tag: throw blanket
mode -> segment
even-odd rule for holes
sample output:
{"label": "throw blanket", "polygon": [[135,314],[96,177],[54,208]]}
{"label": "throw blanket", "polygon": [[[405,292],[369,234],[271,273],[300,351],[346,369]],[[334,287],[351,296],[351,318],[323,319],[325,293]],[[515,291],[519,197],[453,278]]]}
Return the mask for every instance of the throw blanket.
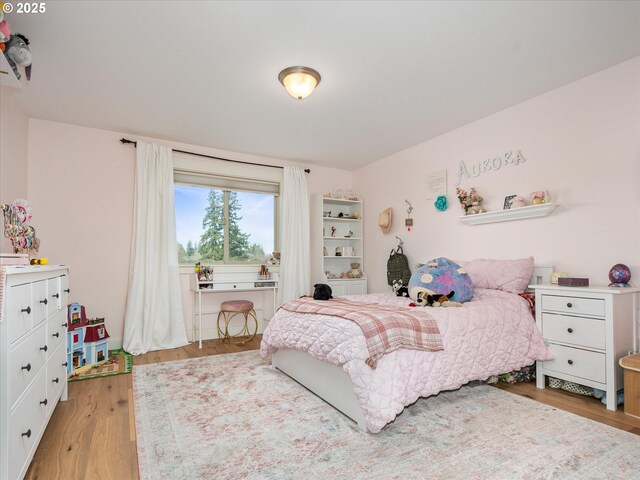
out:
{"label": "throw blanket", "polygon": [[376,304],[370,304],[338,299],[334,299],[326,301],[316,301],[309,297],[303,297],[299,299],[287,302],[281,308],[290,312],[314,315],[324,315],[343,318],[353,322],[361,329],[366,340],[369,356],[364,362],[375,370],[379,358],[400,348],[428,351],[434,352],[444,349],[437,323],[431,315],[422,309],[414,309],[403,307],[393,307]]}

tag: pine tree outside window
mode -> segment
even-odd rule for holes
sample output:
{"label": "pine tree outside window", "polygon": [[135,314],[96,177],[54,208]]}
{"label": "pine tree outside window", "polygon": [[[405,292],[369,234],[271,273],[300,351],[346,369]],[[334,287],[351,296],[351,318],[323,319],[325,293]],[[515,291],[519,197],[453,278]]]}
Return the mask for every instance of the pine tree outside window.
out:
{"label": "pine tree outside window", "polygon": [[279,185],[266,182],[255,182],[239,179],[222,178],[208,175],[200,175],[189,172],[174,172],[174,180],[177,244],[179,263],[192,265],[199,261],[205,264],[216,263],[243,264],[263,264],[277,248],[277,198]]}

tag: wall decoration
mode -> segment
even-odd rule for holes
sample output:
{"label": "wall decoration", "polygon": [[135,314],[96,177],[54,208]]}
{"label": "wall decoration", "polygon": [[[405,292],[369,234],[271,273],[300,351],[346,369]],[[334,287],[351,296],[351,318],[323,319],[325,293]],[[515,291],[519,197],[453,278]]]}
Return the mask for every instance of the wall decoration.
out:
{"label": "wall decoration", "polygon": [[426,200],[434,199],[439,196],[447,194],[447,170],[443,170],[426,175],[427,176],[426,182],[427,186],[427,193]]}
{"label": "wall decoration", "polygon": [[545,195],[545,192],[541,191],[537,191],[535,192],[531,192],[530,194],[532,201],[532,205],[537,205],[545,203],[544,199]]}
{"label": "wall decoration", "polygon": [[511,208],[512,201],[518,196],[516,195],[508,195],[510,196],[506,196],[504,200],[503,210],[507,210]]}
{"label": "wall decoration", "polygon": [[447,199],[445,195],[442,195],[438,196],[434,204],[435,208],[439,211],[443,212],[447,209],[448,205]]}
{"label": "wall decoration", "polygon": [[498,156],[480,161],[468,167],[463,160],[461,161],[458,171],[456,186],[460,185],[463,179],[475,178],[486,172],[492,171],[496,171],[505,166],[512,165],[517,166],[527,161],[520,150],[512,150],[501,156]]}
{"label": "wall decoration", "polygon": [[407,226],[407,230],[409,231],[411,230],[411,226],[413,226],[413,220],[410,216],[413,209],[412,205],[409,201],[405,199],[405,203],[407,203],[409,207],[408,206],[407,213],[407,217],[405,220],[405,226]]}
{"label": "wall decoration", "polygon": [[15,254],[28,254],[37,253],[40,245],[40,241],[37,237],[34,227],[28,224],[32,218],[32,211],[27,200],[18,199],[10,204],[0,204],[0,210],[2,210],[4,219],[4,236],[10,240]]}
{"label": "wall decoration", "polygon": [[463,188],[457,187],[456,191],[461,207],[464,212],[464,215],[471,215],[480,213],[484,213],[486,210],[482,208],[483,197],[478,194],[475,187],[471,187],[470,191],[468,193]]}

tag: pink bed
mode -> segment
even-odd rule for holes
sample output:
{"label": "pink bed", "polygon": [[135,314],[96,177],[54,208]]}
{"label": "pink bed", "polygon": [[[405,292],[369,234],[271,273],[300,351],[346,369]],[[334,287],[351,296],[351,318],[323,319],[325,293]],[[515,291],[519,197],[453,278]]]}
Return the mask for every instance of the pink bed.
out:
{"label": "pink bed", "polygon": [[[263,357],[281,351],[296,354],[288,362],[292,367],[291,373],[285,368],[280,368],[360,423],[348,410],[340,406],[341,399],[333,401],[334,391],[340,388],[331,384],[331,376],[325,381],[315,365],[308,373],[300,374],[298,365],[307,357],[322,369],[326,368],[317,362],[327,363],[346,373],[347,382],[355,395],[356,408],[362,412],[362,421],[369,432],[377,433],[418,398],[434,395],[442,391],[456,389],[472,380],[484,380],[491,376],[519,369],[536,361],[550,359],[549,355],[526,300],[518,295],[498,290],[475,288],[473,300],[457,308],[431,308],[430,312],[437,322],[445,350],[434,352],[400,349],[381,357],[374,370],[364,362],[370,356],[362,332],[354,322],[335,317],[319,315],[302,315],[279,309],[264,332],[261,348]],[[342,297],[354,301],[407,307],[411,300],[389,293]]]}

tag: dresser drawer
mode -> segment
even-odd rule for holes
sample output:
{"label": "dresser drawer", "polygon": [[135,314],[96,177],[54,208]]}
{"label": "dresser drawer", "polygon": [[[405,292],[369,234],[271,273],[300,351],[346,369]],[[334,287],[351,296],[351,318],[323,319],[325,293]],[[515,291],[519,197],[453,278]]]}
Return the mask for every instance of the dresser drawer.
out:
{"label": "dresser drawer", "polygon": [[48,308],[49,300],[47,296],[47,280],[32,282],[32,292],[33,326],[37,325],[46,319],[48,314]]}
{"label": "dresser drawer", "polygon": [[59,311],[47,320],[47,326],[48,356],[51,356],[61,343],[65,343],[66,345],[67,329],[64,325],[66,324],[66,316],[64,311]]}
{"label": "dresser drawer", "polygon": [[44,426],[47,413],[47,405],[42,403],[46,397],[45,372],[43,369],[10,416],[8,428],[9,437],[8,442],[9,450],[8,455],[9,461],[9,478],[13,479],[18,478],[34,450],[40,433]]}
{"label": "dresser drawer", "polygon": [[606,383],[605,354],[554,344],[549,344],[548,348],[554,357],[554,360],[543,362],[543,367],[546,369],[601,383]]}
{"label": "dresser drawer", "polygon": [[30,330],[32,326],[33,309],[31,303],[31,284],[24,284],[10,287],[6,293],[7,303],[6,311],[7,315],[6,319],[9,339],[9,344],[20,338]]}
{"label": "dresser drawer", "polygon": [[545,311],[551,310],[576,315],[587,315],[605,317],[605,303],[604,299],[585,298],[566,296],[560,296],[544,294],[542,296],[541,309]]}
{"label": "dresser drawer", "polygon": [[228,291],[254,289],[254,282],[239,282],[235,283],[213,283],[213,290]]}
{"label": "dresser drawer", "polygon": [[66,356],[66,349],[65,345],[59,345],[59,346],[48,360],[46,370],[47,376],[46,376],[48,407],[48,412],[54,409],[61,392],[67,380]]}
{"label": "dresser drawer", "polygon": [[606,336],[605,323],[604,319],[596,319],[590,318],[569,316],[558,314],[546,313],[542,313],[542,332],[545,339],[580,346],[605,350],[605,340]]}
{"label": "dresser drawer", "polygon": [[51,316],[53,314],[57,311],[61,309],[61,297],[62,299],[60,284],[60,277],[55,277],[47,281],[48,302],[47,307],[47,316]]}
{"label": "dresser drawer", "polygon": [[47,353],[44,349],[47,343],[46,334],[46,325],[43,324],[33,332],[22,342],[9,352],[8,365],[8,382],[9,396],[10,400],[9,405],[12,407],[20,397],[27,387],[43,368],[47,358]]}

